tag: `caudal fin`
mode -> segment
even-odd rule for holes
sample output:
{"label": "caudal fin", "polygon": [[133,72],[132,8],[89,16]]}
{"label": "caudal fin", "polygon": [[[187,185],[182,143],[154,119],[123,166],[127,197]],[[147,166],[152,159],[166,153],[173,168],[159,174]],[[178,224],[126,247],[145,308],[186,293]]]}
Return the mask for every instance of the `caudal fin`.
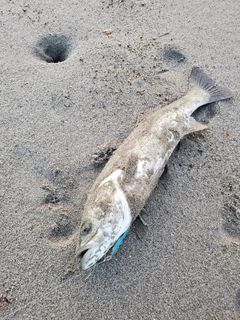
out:
{"label": "caudal fin", "polygon": [[201,88],[210,94],[209,100],[208,103],[215,102],[221,100],[227,99],[232,97],[232,94],[229,89],[223,87],[217,86],[213,80],[199,68],[197,67],[193,67],[192,70],[190,78],[193,83]]}

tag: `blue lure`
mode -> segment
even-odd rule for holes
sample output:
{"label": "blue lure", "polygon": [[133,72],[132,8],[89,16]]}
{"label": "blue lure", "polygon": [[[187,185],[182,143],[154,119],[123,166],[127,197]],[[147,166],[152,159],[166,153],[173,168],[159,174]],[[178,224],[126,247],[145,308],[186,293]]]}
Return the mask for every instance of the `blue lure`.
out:
{"label": "blue lure", "polygon": [[116,252],[124,239],[126,236],[130,228],[128,228],[119,238],[113,247],[111,252],[111,256],[116,253]]}

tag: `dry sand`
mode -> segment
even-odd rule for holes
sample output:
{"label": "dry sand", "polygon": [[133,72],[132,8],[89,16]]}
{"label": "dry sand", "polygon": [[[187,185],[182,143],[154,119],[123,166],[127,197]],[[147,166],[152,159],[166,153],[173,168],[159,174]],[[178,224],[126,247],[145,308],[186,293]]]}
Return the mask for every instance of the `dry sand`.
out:
{"label": "dry sand", "polygon": [[[150,0],[56,1],[2,0],[0,8],[1,33],[0,38],[1,91],[0,134],[0,196],[1,214],[0,237],[1,244],[0,273],[0,319],[177,319],[206,319],[223,320],[238,319],[240,307],[239,252],[240,190],[240,152],[239,105],[240,9],[238,0],[216,1],[185,0],[171,1]],[[207,122],[211,117],[208,132],[184,139],[169,161],[168,171],[161,180],[146,205],[148,229],[136,222],[117,253],[110,262],[101,265],[87,281],[85,273],[77,269],[74,255],[77,229],[80,223],[82,209],[90,188],[101,169],[91,164],[92,155],[103,148],[116,148],[134,127],[139,115],[160,104],[165,105],[183,95],[188,87],[188,77],[193,64],[201,67],[219,83],[231,89],[234,95],[233,101],[222,102],[198,112],[198,117]],[[63,61],[59,63],[48,63],[54,59]],[[108,35],[104,33],[105,28],[113,32]],[[48,47],[50,52],[43,52]]]}

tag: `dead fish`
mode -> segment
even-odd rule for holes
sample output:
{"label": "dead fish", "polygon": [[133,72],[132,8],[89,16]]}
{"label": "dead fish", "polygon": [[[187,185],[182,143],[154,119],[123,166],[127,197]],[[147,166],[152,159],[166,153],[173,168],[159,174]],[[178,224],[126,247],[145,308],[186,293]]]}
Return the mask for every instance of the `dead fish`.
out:
{"label": "dead fish", "polygon": [[185,96],[163,108],[158,107],[145,117],[119,147],[110,159],[90,190],[83,212],[79,238],[77,246],[76,255],[83,271],[96,264],[113,247],[112,254],[117,249],[131,224],[140,213],[163,172],[166,164],[174,149],[182,138],[189,133],[204,129],[208,127],[196,121],[191,115],[198,108],[203,105],[232,97],[231,93],[228,89],[214,85],[214,81],[199,68],[194,66],[191,73],[191,79],[193,86]]}

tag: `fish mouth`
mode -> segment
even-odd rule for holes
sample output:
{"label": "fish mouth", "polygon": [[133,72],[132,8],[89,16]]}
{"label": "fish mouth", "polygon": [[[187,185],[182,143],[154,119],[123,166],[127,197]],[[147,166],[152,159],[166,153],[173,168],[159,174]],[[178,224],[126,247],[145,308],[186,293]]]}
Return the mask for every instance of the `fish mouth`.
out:
{"label": "fish mouth", "polygon": [[102,230],[97,230],[88,236],[84,238],[79,242],[78,247],[76,253],[76,257],[79,262],[82,269],[83,270],[85,270],[91,267],[97,263],[106,252],[108,248],[108,241],[105,240],[104,237]]}
{"label": "fish mouth", "polygon": [[80,264],[82,270],[86,270],[91,267],[93,266],[100,261],[109,249],[109,244],[106,242],[105,242],[100,245],[99,244],[90,248],[81,248],[76,254],[76,256]]}
{"label": "fish mouth", "polygon": [[89,258],[91,258],[92,253],[92,249],[90,248],[81,249],[77,252],[76,256],[79,262],[82,269],[83,270],[85,270],[89,268],[95,264],[95,262],[91,262],[90,263]]}
{"label": "fish mouth", "polygon": [[80,260],[82,260],[84,256],[87,252],[89,249],[86,249],[77,253],[77,258]]}

